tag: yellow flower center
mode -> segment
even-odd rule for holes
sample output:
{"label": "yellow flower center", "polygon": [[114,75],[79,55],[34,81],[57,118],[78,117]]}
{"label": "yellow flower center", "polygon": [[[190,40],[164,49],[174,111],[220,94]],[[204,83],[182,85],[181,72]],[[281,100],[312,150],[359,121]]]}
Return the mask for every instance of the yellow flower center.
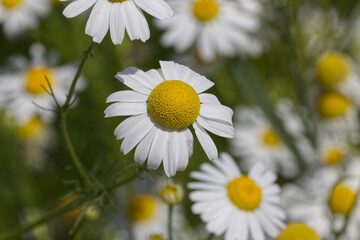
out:
{"label": "yellow flower center", "polygon": [[318,100],[318,107],[319,111],[323,117],[330,118],[334,118],[344,116],[351,105],[350,101],[345,97],[342,95],[334,92],[330,92],[322,95]]}
{"label": "yellow flower center", "polygon": [[251,211],[254,210],[260,205],[262,197],[262,193],[261,189],[257,186],[255,182],[248,177],[244,175],[242,176],[237,178],[228,183],[227,188],[227,192],[229,197],[233,204],[235,204],[239,209],[247,211]]}
{"label": "yellow flower center", "polygon": [[176,184],[173,182],[169,182],[161,189],[160,194],[161,199],[165,202],[172,205],[175,205],[179,203],[183,200],[184,194],[182,187],[180,185]]}
{"label": "yellow flower center", "polygon": [[333,149],[329,149],[325,154],[323,158],[324,163],[328,165],[335,165],[339,163],[343,160],[344,156],[344,154],[342,150],[335,148],[331,148]]}
{"label": "yellow flower center", "polygon": [[150,240],[165,240],[165,239],[162,235],[156,234],[155,235],[151,235],[149,239]]}
{"label": "yellow flower center", "polygon": [[192,124],[197,118],[199,114],[200,110],[200,101],[199,97],[196,92],[191,86],[184,82],[177,80],[171,80],[169,81],[165,81],[160,84],[153,89],[149,96],[148,101],[148,110],[151,115],[156,122],[161,125],[167,128],[172,129],[182,129]]}
{"label": "yellow flower center", "polygon": [[283,230],[282,230],[278,237],[277,236],[276,240],[321,240],[320,238],[315,231],[306,225],[302,223],[291,223],[287,225],[287,227]]}
{"label": "yellow flower center", "polygon": [[26,76],[26,80],[25,87],[27,91],[28,92],[32,94],[37,95],[43,94],[50,89],[48,83],[47,84],[46,78],[48,79],[50,84],[53,84],[53,74],[51,70],[51,69],[44,67],[40,68],[32,68],[27,71]]}
{"label": "yellow flower center", "polygon": [[281,142],[276,133],[273,129],[274,128],[269,127],[269,128],[265,130],[262,134],[262,140],[265,145],[269,147],[275,147],[279,145],[280,145]]}
{"label": "yellow flower center", "polygon": [[323,86],[331,88],[346,80],[346,79],[351,71],[351,64],[348,58],[344,54],[337,52],[331,52],[324,55],[318,60],[317,65],[317,76],[319,81]]}
{"label": "yellow flower center", "polygon": [[17,132],[20,137],[25,139],[33,136],[43,129],[44,125],[44,124],[39,117],[34,117],[25,125],[18,128],[17,131]]}
{"label": "yellow flower center", "polygon": [[21,4],[22,0],[1,0],[2,4],[5,8],[11,9],[16,7],[17,6]]}
{"label": "yellow flower center", "polygon": [[219,8],[218,4],[216,0],[196,0],[193,5],[193,11],[194,15],[199,21],[203,21],[204,22],[209,21],[213,19],[217,16]]}
{"label": "yellow flower center", "polygon": [[141,221],[145,221],[151,218],[153,215],[155,211],[156,205],[156,201],[154,197],[147,195],[140,195],[133,197],[133,198],[130,203],[129,208],[129,216],[132,221],[137,222]]}
{"label": "yellow flower center", "polygon": [[116,3],[120,2],[124,2],[128,0],[107,0],[110,2]]}
{"label": "yellow flower center", "polygon": [[331,210],[335,213],[339,213],[344,215],[347,216],[352,208],[355,202],[356,198],[356,193],[352,191],[349,187],[340,184],[336,186],[335,186],[332,192],[330,200],[330,204]]}

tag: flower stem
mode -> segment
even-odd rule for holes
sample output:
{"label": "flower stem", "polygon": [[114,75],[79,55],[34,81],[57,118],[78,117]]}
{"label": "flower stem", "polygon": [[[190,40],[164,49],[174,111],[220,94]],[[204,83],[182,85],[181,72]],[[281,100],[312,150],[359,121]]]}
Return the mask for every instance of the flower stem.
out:
{"label": "flower stem", "polygon": [[173,236],[172,221],[173,209],[173,205],[169,204],[168,220],[168,234],[169,238],[167,239],[172,240],[173,240]]}
{"label": "flower stem", "polygon": [[72,82],[68,93],[67,98],[64,104],[60,109],[60,115],[61,129],[66,145],[67,148],[70,154],[72,160],[78,172],[85,182],[89,184],[91,183],[91,179],[89,177],[86,173],[84,168],[81,163],[76,153],[70,138],[67,126],[67,112],[71,104],[72,98],[74,94],[75,89],[77,82],[81,75],[84,66],[91,53],[92,48],[94,47],[96,43],[92,42],[85,52],[84,53],[80,64]]}

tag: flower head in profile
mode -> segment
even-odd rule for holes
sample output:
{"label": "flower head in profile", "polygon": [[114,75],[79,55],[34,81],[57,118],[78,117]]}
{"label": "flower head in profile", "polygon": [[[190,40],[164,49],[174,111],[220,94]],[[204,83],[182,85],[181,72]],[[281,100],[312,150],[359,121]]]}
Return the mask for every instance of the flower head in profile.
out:
{"label": "flower head in profile", "polygon": [[[49,82],[53,92],[57,99],[59,104],[63,104],[65,100],[72,79],[76,72],[76,67],[71,64],[60,66],[52,66],[51,60],[46,57],[45,49],[43,45],[39,44],[33,44],[30,49],[30,60],[24,57],[13,57],[13,69],[7,69],[0,77],[0,93],[2,96],[0,105],[4,106],[8,112],[16,121],[20,125],[26,124],[37,116],[41,118],[42,121],[49,122],[53,121],[57,114],[53,111],[56,106],[53,98],[48,93],[50,90]],[[80,90],[84,88],[84,82],[81,78],[76,90]]]}
{"label": "flower head in profile", "polygon": [[131,40],[139,39],[144,42],[149,39],[150,35],[149,27],[141,9],[156,18],[161,20],[170,19],[173,15],[173,11],[167,3],[163,0],[60,0],[63,1],[72,1],[65,9],[63,13],[67,18],[75,17],[89,9],[92,8],[91,13],[86,25],[85,33],[93,38],[94,42],[100,43],[104,38],[109,29],[112,41],[115,44],[121,44],[124,38],[125,28]]}
{"label": "flower head in profile", "polygon": [[194,190],[189,196],[194,203],[192,207],[193,212],[200,215],[201,219],[206,223],[206,227],[208,231],[216,235],[225,234],[225,240],[245,240],[249,239],[258,240],[264,240],[266,235],[274,239],[279,233],[280,229],[284,227],[283,221],[285,217],[284,211],[279,207],[280,199],[279,197],[280,189],[274,182],[277,176],[271,172],[266,170],[261,163],[258,163],[251,168],[248,175],[242,174],[235,162],[228,154],[222,153],[220,158],[214,161],[214,166],[208,163],[202,164],[199,171],[191,173],[191,177],[198,181],[187,184],[189,188]]}
{"label": "flower head in profile", "polygon": [[3,29],[5,36],[12,38],[17,36],[27,30],[36,28],[39,24],[39,18],[45,15],[49,12],[51,4],[49,0],[0,0],[0,23],[3,27]]}
{"label": "flower head in profile", "polygon": [[138,69],[131,67],[115,75],[120,81],[132,89],[113,93],[107,98],[107,102],[113,102],[105,111],[105,117],[124,116],[131,116],[117,126],[114,133],[118,140],[123,139],[121,150],[125,155],[137,145],[135,153],[135,161],[143,164],[147,158],[147,167],[151,169],[157,169],[162,161],[166,176],[174,176],[177,171],[182,171],[187,167],[189,159],[193,152],[193,136],[188,126],[192,125],[199,140],[209,159],[216,159],[218,155],[217,148],[205,129],[217,135],[231,139],[234,135],[234,129],[232,125],[232,117],[233,113],[231,109],[221,104],[213,94],[202,93],[213,86],[213,82],[189,69],[188,67],[171,62],[160,61],[161,69],[144,72]]}
{"label": "flower head in profile", "polygon": [[[262,43],[252,35],[259,30],[260,24],[260,19],[253,13],[243,6],[242,1],[237,2],[224,0],[190,0],[186,1],[180,0],[169,0],[169,4],[173,7],[175,14],[172,20],[159,22],[158,26],[165,30],[162,40],[163,45],[174,47],[177,52],[185,52],[195,45],[195,50],[199,57],[204,62],[212,62],[218,55],[225,56],[232,56],[237,53],[240,52],[246,55],[255,55],[262,51]],[[255,4],[259,10],[260,4]]]}

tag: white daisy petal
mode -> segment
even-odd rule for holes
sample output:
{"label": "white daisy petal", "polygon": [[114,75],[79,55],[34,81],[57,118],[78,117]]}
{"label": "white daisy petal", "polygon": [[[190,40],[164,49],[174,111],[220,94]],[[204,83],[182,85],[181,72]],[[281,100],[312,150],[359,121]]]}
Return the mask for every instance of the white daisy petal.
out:
{"label": "white daisy petal", "polygon": [[134,0],[137,5],[142,9],[154,17],[164,20],[166,19],[170,19],[173,15],[174,13],[170,6],[164,1],[162,0]]}
{"label": "white daisy petal", "polygon": [[148,168],[153,169],[157,169],[161,163],[167,151],[168,145],[169,132],[158,129],[153,141],[153,143],[150,150],[147,164]]}
{"label": "white daisy petal", "polygon": [[110,33],[112,41],[115,44],[121,44],[124,38],[125,32],[125,21],[126,21],[125,17],[124,8],[122,4],[114,4],[114,5],[111,10],[110,17]]}
{"label": "white daisy petal", "polygon": [[95,2],[98,0],[79,0],[71,2],[64,10],[63,13],[65,17],[70,18],[77,16],[85,11],[95,4]]}
{"label": "white daisy petal", "polygon": [[106,103],[117,102],[146,102],[148,98],[148,95],[143,94],[133,91],[127,90],[123,90],[125,91],[119,91],[112,94],[106,99]]}
{"label": "white daisy petal", "polygon": [[117,140],[123,139],[125,136],[129,135],[129,132],[134,125],[143,118],[147,118],[146,114],[140,114],[142,115],[138,115],[132,116],[128,118],[118,125],[114,132],[115,137],[116,135]]}
{"label": "white daisy petal", "polygon": [[200,110],[200,114],[202,117],[214,120],[223,121],[232,125],[232,119],[233,111],[229,108],[225,106],[214,105],[208,104],[202,104]]}
{"label": "white daisy petal", "polygon": [[214,104],[221,105],[220,101],[218,99],[215,95],[206,93],[201,93],[203,94],[199,94],[200,102],[204,104]]}
{"label": "white daisy petal", "polygon": [[147,158],[156,134],[157,129],[154,127],[152,127],[152,128],[148,134],[141,140],[136,148],[134,156],[134,160],[139,163],[142,164],[144,163]]}
{"label": "white daisy petal", "polygon": [[110,106],[105,109],[105,117],[123,116],[136,115],[141,114],[147,112],[147,107],[146,103],[142,102],[138,103],[140,102],[128,103],[118,102],[110,105]]}
{"label": "white daisy petal", "polygon": [[216,159],[218,156],[218,152],[215,144],[211,138],[202,127],[200,124],[195,121],[193,124],[193,125],[195,132],[196,135],[199,140],[200,143],[209,159],[212,160]]}
{"label": "white daisy petal", "polygon": [[125,26],[128,33],[130,39],[133,40],[139,39],[144,42],[149,39],[150,35],[149,27],[143,14],[138,8],[133,1],[126,1],[122,3],[124,6],[126,18]]}
{"label": "white daisy petal", "polygon": [[235,133],[235,131],[232,125],[217,121],[203,118],[201,115],[199,115],[196,121],[199,124],[207,130],[217,135],[227,138],[233,138]]}

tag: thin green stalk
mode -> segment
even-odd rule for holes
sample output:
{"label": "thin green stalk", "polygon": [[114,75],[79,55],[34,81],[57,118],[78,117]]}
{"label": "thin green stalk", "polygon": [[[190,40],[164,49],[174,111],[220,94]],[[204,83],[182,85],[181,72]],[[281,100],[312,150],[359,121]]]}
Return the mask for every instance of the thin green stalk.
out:
{"label": "thin green stalk", "polygon": [[71,104],[72,98],[74,94],[75,89],[77,82],[81,75],[84,66],[91,53],[92,48],[94,47],[96,43],[92,42],[88,48],[84,53],[76,74],[73,79],[68,93],[67,98],[64,104],[60,109],[60,115],[61,129],[66,145],[67,148],[70,154],[72,160],[78,172],[85,182],[89,184],[91,183],[91,179],[89,177],[86,173],[84,168],[81,163],[76,153],[71,140],[69,134],[67,126],[67,112]]}
{"label": "thin green stalk", "polygon": [[85,199],[77,199],[72,202],[49,213],[43,217],[39,219],[20,227],[14,229],[10,231],[0,234],[0,240],[11,239],[21,234],[31,230],[36,227],[49,221],[57,217],[61,216],[74,209],[75,209],[80,206],[85,202]]}
{"label": "thin green stalk", "polygon": [[173,210],[173,205],[169,204],[168,209],[169,209],[168,216],[168,232],[169,240],[173,240],[173,230],[172,226]]}
{"label": "thin green stalk", "polygon": [[64,112],[62,112],[60,117],[61,127],[61,131],[62,131],[66,146],[68,150],[72,160],[77,170],[80,175],[85,181],[85,182],[89,184],[91,183],[91,179],[89,177],[86,173],[84,168],[81,163],[76,153],[69,135],[67,125],[66,117],[66,113]]}

